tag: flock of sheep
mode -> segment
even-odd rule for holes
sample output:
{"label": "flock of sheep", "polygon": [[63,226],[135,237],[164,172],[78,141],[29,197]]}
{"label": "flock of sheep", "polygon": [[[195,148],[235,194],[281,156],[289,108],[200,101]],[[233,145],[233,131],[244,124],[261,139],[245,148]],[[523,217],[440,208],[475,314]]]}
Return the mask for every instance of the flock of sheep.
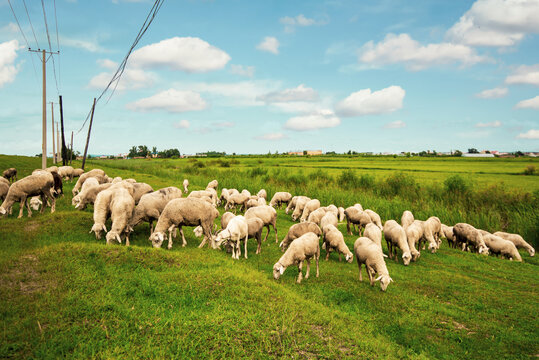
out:
{"label": "flock of sheep", "polygon": [[[512,260],[523,261],[517,248],[525,248],[532,257],[536,252],[520,235],[501,232],[489,233],[462,222],[450,227],[442,224],[438,217],[433,216],[424,221],[415,219],[411,211],[404,211],[400,222],[388,219],[383,225],[379,214],[358,204],[345,209],[334,205],[322,206],[319,200],[303,196],[293,196],[287,192],[276,192],[267,206],[267,192],[263,189],[253,196],[248,190],[222,189],[219,197],[217,180],[211,181],[204,190],[190,192],[187,197],[189,182],[184,179],[183,190],[173,186],[154,191],[150,185],[131,179],[109,178],[102,169],[94,169],[88,172],[68,166],[54,167],[36,171],[17,181],[17,171],[13,168],[6,170],[0,180],[0,215],[11,214],[12,204],[20,202],[19,219],[23,214],[23,209],[27,207],[28,217],[32,215],[31,208],[43,211],[47,205],[55,212],[55,200],[62,192],[62,179],[72,181],[74,177],[79,177],[73,189],[72,205],[80,211],[93,204],[93,225],[90,230],[100,240],[104,232],[107,244],[129,242],[129,235],[142,221],[150,224],[150,240],[154,248],[160,248],[167,238],[169,250],[179,231],[182,238],[182,247],[187,245],[182,226],[191,226],[196,236],[202,238],[199,248],[208,245],[215,249],[225,246],[234,259],[240,259],[242,242],[246,259],[248,238],[256,239],[258,246],[255,254],[261,254],[261,242],[266,240],[272,226],[278,243],[276,209],[286,205],[285,214],[291,213],[292,220],[300,222],[291,226],[279,246],[284,253],[273,267],[273,276],[277,280],[289,266],[297,265],[299,272],[297,283],[303,280],[302,263],[307,262],[305,278],[309,277],[311,259],[316,262],[316,276],[319,277],[320,238],[328,261],[330,252],[334,251],[351,263],[355,257],[358,264],[360,282],[362,278],[361,266],[365,265],[371,286],[378,280],[383,292],[392,281],[385,262],[386,256],[397,261],[399,250],[405,266],[419,260],[421,249],[428,248],[433,254],[438,250],[444,237],[451,247],[486,255],[495,254]],[[352,253],[344,241],[344,236],[337,226],[346,220],[348,235],[356,230],[360,237],[355,241]],[[217,207],[223,204],[225,212],[220,219],[221,230],[214,224],[219,215]],[[382,252],[382,232],[388,248],[388,256]],[[107,231],[106,222],[111,218],[111,228]],[[262,241],[262,233],[264,226],[268,230]],[[236,215],[239,210],[245,214]]]}

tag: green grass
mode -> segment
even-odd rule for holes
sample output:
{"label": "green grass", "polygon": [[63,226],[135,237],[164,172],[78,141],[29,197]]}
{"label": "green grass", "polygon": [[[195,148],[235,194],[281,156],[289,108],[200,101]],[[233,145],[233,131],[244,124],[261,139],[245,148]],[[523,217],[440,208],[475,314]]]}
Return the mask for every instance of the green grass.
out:
{"label": "green grass", "polygon": [[[338,261],[333,253],[329,262],[321,261],[319,278],[313,277],[296,286],[297,269],[289,268],[278,282],[272,279],[271,268],[281,255],[270,235],[260,255],[255,255],[256,243],[250,241],[248,260],[233,261],[226,252],[197,248],[198,242],[190,228],[186,228],[188,246],[182,249],[176,241],[172,250],[150,248],[147,224],[136,227],[131,247],[106,245],[88,233],[93,222],[91,208],[79,213],[70,206],[71,196],[67,195],[58,201],[56,214],[36,214],[31,218],[16,219],[14,215],[0,220],[0,358],[331,358],[434,358],[438,359],[535,358],[539,353],[538,259],[522,253],[524,264],[466,253],[443,246],[437,254],[422,252],[420,260],[407,267],[388,260],[388,269],[394,281],[385,293],[358,280],[357,265]],[[209,160],[196,172],[191,172],[192,162],[183,160],[90,162],[90,167],[101,167],[111,176],[133,177],[157,188],[180,184],[184,177],[189,178],[193,189],[202,188],[214,177],[224,186],[257,190],[261,184],[270,192],[287,185],[308,192],[326,183],[339,191],[317,190],[321,198],[354,203],[357,198],[367,207],[378,211],[384,220],[402,207],[424,205],[424,209],[409,207],[417,217],[436,215],[446,219],[473,216],[446,205],[447,198],[426,192],[424,202],[412,200],[404,194],[383,194],[355,187],[340,189],[337,184],[341,172],[323,174],[311,185],[297,184],[310,173],[281,171],[276,182],[265,177],[275,175],[277,160],[243,159],[227,168]],[[533,207],[533,194],[527,196],[517,187],[505,189],[495,196],[522,196],[520,205],[509,202],[501,207],[476,207],[482,192],[473,186],[467,200],[455,199],[458,204],[469,202],[478,212],[473,218],[482,219],[488,226],[495,226],[504,209],[520,209],[520,222],[510,222],[515,230],[537,231],[537,211]],[[0,169],[15,165],[22,176],[40,165],[40,159],[0,156]],[[279,209],[277,225],[280,240],[293,222]],[[431,189],[432,184],[416,180],[420,190]],[[346,242],[350,248],[356,237],[345,235]],[[69,195],[73,184],[66,183],[64,189]],[[382,184],[377,176],[375,185]]]}

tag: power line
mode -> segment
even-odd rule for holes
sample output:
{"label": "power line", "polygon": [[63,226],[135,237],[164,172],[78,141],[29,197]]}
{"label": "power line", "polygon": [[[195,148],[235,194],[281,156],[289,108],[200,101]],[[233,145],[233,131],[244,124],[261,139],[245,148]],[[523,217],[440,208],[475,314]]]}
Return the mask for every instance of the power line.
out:
{"label": "power line", "polygon": [[31,21],[30,18],[27,7],[25,1],[26,0],[23,0],[23,2],[25,9],[29,22],[37,47],[39,49],[40,47],[36,37],[34,29]]}
{"label": "power line", "polygon": [[[56,9],[56,0],[53,1],[54,6],[55,24],[56,29],[57,47],[58,54],[60,54],[60,48],[58,30],[57,12]],[[60,55],[58,55],[58,63],[59,61],[58,68],[58,75],[60,86],[61,84],[61,70]]]}
{"label": "power line", "polygon": [[[41,0],[42,7],[46,32],[49,46],[49,50],[52,54],[52,48],[48,26],[45,8],[43,0]],[[54,57],[52,57],[53,65],[53,70],[57,92],[58,96],[59,94],[59,90],[57,77],[56,72],[56,67]]]}

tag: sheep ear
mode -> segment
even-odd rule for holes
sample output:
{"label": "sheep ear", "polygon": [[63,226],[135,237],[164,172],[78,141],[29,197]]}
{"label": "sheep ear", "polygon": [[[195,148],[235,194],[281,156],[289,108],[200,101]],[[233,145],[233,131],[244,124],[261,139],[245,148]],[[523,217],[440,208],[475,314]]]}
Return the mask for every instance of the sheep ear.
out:
{"label": "sheep ear", "polygon": [[121,244],[121,239],[119,235],[120,234],[116,234],[116,238],[119,243]]}
{"label": "sheep ear", "polygon": [[283,266],[281,265],[279,269],[280,274],[283,275],[283,274],[285,270]]}
{"label": "sheep ear", "polygon": [[89,232],[89,234],[93,233],[91,232],[95,230],[91,229]]}
{"label": "sheep ear", "polygon": [[383,276],[379,276],[379,277],[375,279],[375,281],[379,281],[382,277]]}
{"label": "sheep ear", "polygon": [[103,224],[103,229],[106,233],[107,231],[105,224]]}
{"label": "sheep ear", "polygon": [[79,208],[80,204],[79,202],[75,207],[76,209]]}
{"label": "sheep ear", "polygon": [[382,254],[383,256],[383,257],[387,258],[388,256],[386,254]]}
{"label": "sheep ear", "polygon": [[394,282],[394,281],[390,276],[389,280],[390,282]]}

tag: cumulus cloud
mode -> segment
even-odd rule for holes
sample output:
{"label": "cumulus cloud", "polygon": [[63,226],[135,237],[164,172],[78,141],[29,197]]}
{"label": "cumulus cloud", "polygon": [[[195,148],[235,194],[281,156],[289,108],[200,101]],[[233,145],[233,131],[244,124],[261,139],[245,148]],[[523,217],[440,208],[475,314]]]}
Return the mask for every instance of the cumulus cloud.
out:
{"label": "cumulus cloud", "polygon": [[414,71],[422,70],[429,67],[457,63],[464,65],[472,65],[477,63],[489,61],[486,57],[478,55],[475,50],[465,45],[460,44],[444,43],[430,44],[423,46],[417,41],[413,39],[407,34],[388,34],[383,41],[376,44],[372,41],[365,44],[360,51],[359,61],[364,63],[373,64],[387,64],[404,63],[407,69]]}
{"label": "cumulus cloud", "polygon": [[280,18],[280,22],[285,25],[285,32],[294,32],[296,26],[305,27],[315,25],[322,25],[326,23],[326,21],[318,21],[306,17],[302,14],[300,14],[295,17],[291,17],[287,16]]}
{"label": "cumulus cloud", "polygon": [[174,127],[180,129],[186,129],[190,127],[190,122],[187,120],[181,120],[178,122],[173,124]]}
{"label": "cumulus cloud", "polygon": [[517,138],[524,139],[539,139],[539,130],[535,129],[531,129],[525,133],[520,133],[518,136],[517,134]]}
{"label": "cumulus cloud", "polygon": [[385,128],[391,129],[402,128],[406,126],[406,123],[400,120],[396,120],[398,121],[391,122],[386,124],[384,127]]}
{"label": "cumulus cloud", "polygon": [[[116,90],[121,92],[127,90],[138,89],[151,87],[155,81],[155,75],[136,68],[126,68],[116,87]],[[108,84],[112,78],[119,64],[109,59],[102,59],[98,60],[98,64],[102,67],[108,70],[108,71],[100,73],[92,78],[88,84],[88,88],[93,89],[104,89]]]}
{"label": "cumulus cloud", "polygon": [[265,37],[263,41],[256,46],[257,49],[263,51],[269,52],[274,54],[278,54],[279,52],[279,41],[274,37]]}
{"label": "cumulus cloud", "polygon": [[535,0],[478,0],[472,6],[459,20],[459,21],[448,30],[446,36],[452,41],[471,46],[487,46],[502,47],[513,46],[522,40],[527,33],[539,33],[539,3]]}
{"label": "cumulus cloud", "polygon": [[536,97],[529,99],[520,101],[520,102],[516,104],[515,108],[519,109],[528,108],[532,109],[539,110],[539,96],[536,96]]}
{"label": "cumulus cloud", "polygon": [[507,95],[508,94],[508,90],[507,88],[503,88],[497,87],[498,88],[488,89],[474,95],[478,98],[486,99],[495,98],[501,98]]}
{"label": "cumulus cloud", "polygon": [[332,110],[324,109],[309,114],[305,114],[293,117],[288,120],[284,126],[286,128],[291,130],[302,131],[336,127],[336,126],[340,125],[341,121],[335,114]]}
{"label": "cumulus cloud", "polygon": [[0,89],[6,84],[14,81],[16,76],[19,71],[19,66],[14,64],[17,57],[17,51],[22,48],[17,40],[13,40],[1,43],[0,44]]}
{"label": "cumulus cloud", "polygon": [[286,89],[281,91],[277,91],[268,93],[257,97],[257,100],[263,101],[267,103],[290,102],[310,102],[317,101],[319,97],[318,93],[314,89],[307,87],[303,84],[301,84],[295,88]]}
{"label": "cumulus cloud", "polygon": [[156,94],[150,97],[141,99],[127,105],[127,108],[136,111],[144,112],[153,111],[166,111],[174,113],[178,113],[190,111],[198,111],[207,108],[207,104],[198,93],[191,91],[182,91],[174,89],[170,89]]}
{"label": "cumulus cloud", "polygon": [[285,134],[281,133],[267,133],[256,137],[255,138],[255,139],[264,140],[275,141],[285,139],[288,137]]}
{"label": "cumulus cloud", "polygon": [[71,38],[63,35],[59,38],[62,46],[72,47],[80,49],[93,53],[101,53],[108,51],[103,47],[95,40],[87,40]]}
{"label": "cumulus cloud", "polygon": [[501,121],[492,121],[494,122],[484,123],[477,123],[475,126],[475,127],[480,128],[497,127],[503,126],[502,125]]}
{"label": "cumulus cloud", "polygon": [[222,104],[225,106],[261,106],[265,104],[261,101],[257,100],[257,97],[274,90],[278,85],[277,83],[269,81],[240,81],[242,82],[224,83],[210,83],[206,82],[192,83],[181,83],[174,87],[191,90],[209,95],[217,100],[220,98],[227,101]]}
{"label": "cumulus cloud", "polygon": [[339,116],[348,117],[394,112],[402,107],[403,101],[406,91],[399,86],[390,86],[390,87],[377,91],[371,92],[371,89],[364,89],[353,93],[336,105],[336,111]]}
{"label": "cumulus cloud", "polygon": [[255,68],[254,66],[250,66],[236,65],[232,64],[230,67],[230,72],[233,74],[251,78],[254,76]]}
{"label": "cumulus cloud", "polygon": [[151,68],[161,67],[193,73],[203,73],[224,68],[230,59],[230,56],[222,50],[197,37],[174,37],[156,43],[145,46],[133,52],[130,58],[129,64],[136,67]]}
{"label": "cumulus cloud", "polygon": [[505,84],[527,84],[532,85],[539,86],[539,64],[529,66],[523,65],[519,67],[510,75],[505,79]]}

